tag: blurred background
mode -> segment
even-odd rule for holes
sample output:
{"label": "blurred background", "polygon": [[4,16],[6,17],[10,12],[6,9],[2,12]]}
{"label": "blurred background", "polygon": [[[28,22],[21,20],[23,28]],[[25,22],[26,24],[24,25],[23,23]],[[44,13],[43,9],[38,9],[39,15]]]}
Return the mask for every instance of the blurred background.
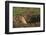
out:
{"label": "blurred background", "polygon": [[23,7],[13,7],[13,28],[22,27],[40,27],[40,8],[35,8]]}

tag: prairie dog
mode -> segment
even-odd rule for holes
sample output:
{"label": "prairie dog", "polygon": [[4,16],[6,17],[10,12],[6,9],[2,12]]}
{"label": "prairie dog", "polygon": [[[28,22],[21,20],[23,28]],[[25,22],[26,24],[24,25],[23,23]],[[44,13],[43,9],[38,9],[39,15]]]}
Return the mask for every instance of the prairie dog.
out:
{"label": "prairie dog", "polygon": [[16,18],[16,15],[13,19],[14,22],[18,24],[20,23],[23,24],[21,23],[26,24],[27,24],[26,20],[25,20],[24,16],[17,16]]}

